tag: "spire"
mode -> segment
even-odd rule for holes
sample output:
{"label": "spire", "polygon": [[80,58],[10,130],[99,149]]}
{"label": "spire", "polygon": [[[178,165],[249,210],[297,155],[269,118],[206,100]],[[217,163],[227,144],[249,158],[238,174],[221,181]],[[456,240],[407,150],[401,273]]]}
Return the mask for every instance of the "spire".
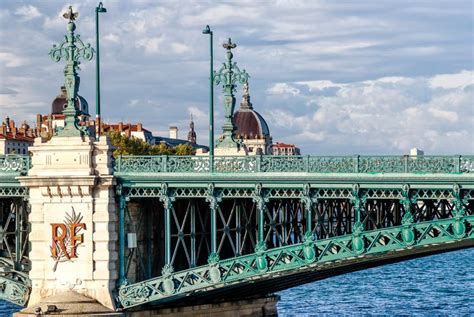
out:
{"label": "spire", "polygon": [[194,131],[194,126],[193,117],[191,113],[191,118],[189,126],[188,138],[187,138],[190,143],[195,144],[196,144],[197,139],[195,129]]}
{"label": "spire", "polygon": [[243,85],[243,96],[242,101],[240,105],[240,109],[251,110],[253,109],[253,106],[250,100],[249,89],[248,81],[245,81]]}

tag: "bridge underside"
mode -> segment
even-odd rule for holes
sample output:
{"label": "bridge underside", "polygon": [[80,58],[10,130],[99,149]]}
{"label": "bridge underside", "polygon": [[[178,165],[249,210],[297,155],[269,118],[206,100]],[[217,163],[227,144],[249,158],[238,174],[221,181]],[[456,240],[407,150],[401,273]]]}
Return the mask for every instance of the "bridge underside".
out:
{"label": "bridge underside", "polygon": [[0,299],[6,300],[19,305],[24,305],[28,301],[31,285],[28,275],[30,268],[30,262],[28,258],[29,249],[28,244],[29,227],[28,220],[28,203],[26,199],[28,192],[26,188],[20,187],[16,183],[0,185]]}
{"label": "bridge underside", "polygon": [[166,301],[151,302],[149,305],[156,307],[164,306],[169,307],[175,307],[225,301],[230,301],[240,299],[258,297],[301,285],[348,273],[417,258],[467,248],[474,247],[474,239],[459,241],[452,243],[430,245],[417,249],[411,249],[399,250],[383,254],[362,256],[352,259],[348,259],[325,265],[319,266],[309,265],[297,271],[293,271],[279,276],[263,276],[259,279],[244,281],[236,285],[224,285],[220,287],[202,292],[196,292],[178,297],[174,297]]}
{"label": "bridge underside", "polygon": [[125,308],[147,304],[160,305],[180,305],[187,302],[210,301],[214,298],[225,299],[240,298],[244,296],[263,295],[331,276],[429,254],[474,246],[474,189],[463,183],[464,188],[455,183],[422,185],[418,184],[311,184],[293,185],[286,182],[284,187],[258,184],[253,188],[245,184],[237,186],[210,183],[206,186],[162,183],[157,186],[122,186],[124,228],[135,235],[137,243],[124,251],[123,285],[119,288],[119,302]]}

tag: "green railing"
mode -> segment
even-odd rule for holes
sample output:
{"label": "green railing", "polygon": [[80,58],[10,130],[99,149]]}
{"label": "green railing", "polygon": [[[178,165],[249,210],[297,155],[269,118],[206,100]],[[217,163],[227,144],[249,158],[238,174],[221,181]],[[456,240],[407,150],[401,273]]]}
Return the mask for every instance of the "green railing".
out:
{"label": "green railing", "polygon": [[[220,156],[214,158],[214,173],[220,173],[357,173],[474,173],[474,156],[357,156]],[[209,173],[209,158],[205,156],[121,156],[116,159],[115,174],[144,174],[167,173]]]}
{"label": "green railing", "polygon": [[22,155],[15,155],[11,154],[9,155],[0,155],[0,177],[11,177],[18,176],[27,175],[28,171],[30,167],[30,157]]}

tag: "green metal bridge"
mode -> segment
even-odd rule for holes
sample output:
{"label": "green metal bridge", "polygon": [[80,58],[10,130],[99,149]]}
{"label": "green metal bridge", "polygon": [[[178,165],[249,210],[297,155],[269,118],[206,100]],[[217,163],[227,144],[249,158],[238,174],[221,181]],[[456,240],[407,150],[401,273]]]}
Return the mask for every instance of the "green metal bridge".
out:
{"label": "green metal bridge", "polygon": [[214,158],[214,173],[209,173],[208,157],[118,157],[114,174],[118,178],[122,229],[131,228],[138,234],[138,248],[123,249],[121,259],[121,283],[118,299],[121,305],[126,308],[147,303],[207,299],[217,296],[227,298],[272,292],[329,276],[416,256],[474,245],[474,182],[473,171],[474,157],[448,156],[399,157],[381,156],[324,157],[312,156],[283,157],[267,156],[220,157]]}
{"label": "green metal bridge", "polygon": [[[170,304],[174,301],[196,302],[218,298],[225,299],[266,294],[331,276],[419,256],[474,246],[474,156],[357,156],[335,157],[305,156],[284,157],[268,156],[214,157],[213,172],[209,173],[209,158],[204,156],[130,156],[117,158],[115,164],[116,189],[120,223],[119,234],[119,282],[117,286],[117,304],[124,308],[147,304]],[[26,304],[31,286],[28,277],[28,191],[20,186],[15,177],[28,174],[29,158],[21,156],[0,156],[0,268],[0,298],[22,305]]]}
{"label": "green metal bridge", "polygon": [[[142,305],[170,305],[266,294],[327,277],[423,255],[474,246],[474,156],[350,156],[334,157],[312,156],[213,156],[213,141],[210,142],[210,156],[140,156],[118,157],[113,165],[119,223],[118,246],[118,282],[115,289],[117,306],[126,309]],[[21,305],[26,305],[32,288],[28,273],[31,269],[29,239],[29,202],[39,197],[29,197],[28,189],[21,186],[18,177],[27,176],[30,169],[30,157],[7,155],[0,158],[0,298]],[[54,62],[65,61],[64,75],[68,99],[64,111],[65,127],[58,130],[54,137],[93,137],[89,129],[78,124],[78,112],[74,106],[79,86],[78,59],[91,60],[95,51],[74,33],[77,14],[70,8],[64,16],[68,21],[65,40],[51,49],[50,55]],[[203,33],[211,35],[210,104],[210,139],[213,140],[213,85],[223,84],[224,138],[215,145],[235,149],[242,145],[235,140],[233,119],[236,83],[246,84],[250,75],[236,66],[231,50],[237,46],[230,40],[222,46],[226,49],[226,60],[216,73],[212,67],[212,33],[208,26]],[[100,5],[95,13],[106,12]]]}
{"label": "green metal bridge", "polygon": [[31,283],[28,277],[28,272],[30,269],[30,263],[28,259],[28,236],[29,232],[28,215],[28,192],[27,188],[21,187],[19,183],[16,179],[17,176],[26,175],[30,166],[30,158],[27,156],[8,155],[4,156],[0,156],[0,298],[23,306],[27,302],[31,287]]}

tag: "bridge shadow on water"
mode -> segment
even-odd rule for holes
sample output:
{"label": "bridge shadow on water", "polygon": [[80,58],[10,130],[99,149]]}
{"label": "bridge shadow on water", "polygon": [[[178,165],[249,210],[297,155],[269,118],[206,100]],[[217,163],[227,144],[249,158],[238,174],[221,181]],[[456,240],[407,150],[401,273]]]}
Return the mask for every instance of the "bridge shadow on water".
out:
{"label": "bridge shadow on water", "polygon": [[474,248],[461,250],[434,255],[346,274],[291,288],[278,293],[281,297],[278,307],[279,316],[306,316],[329,315],[337,316],[344,315],[421,315],[425,316],[454,315],[460,315],[465,316],[474,314],[473,298],[474,290]]}

